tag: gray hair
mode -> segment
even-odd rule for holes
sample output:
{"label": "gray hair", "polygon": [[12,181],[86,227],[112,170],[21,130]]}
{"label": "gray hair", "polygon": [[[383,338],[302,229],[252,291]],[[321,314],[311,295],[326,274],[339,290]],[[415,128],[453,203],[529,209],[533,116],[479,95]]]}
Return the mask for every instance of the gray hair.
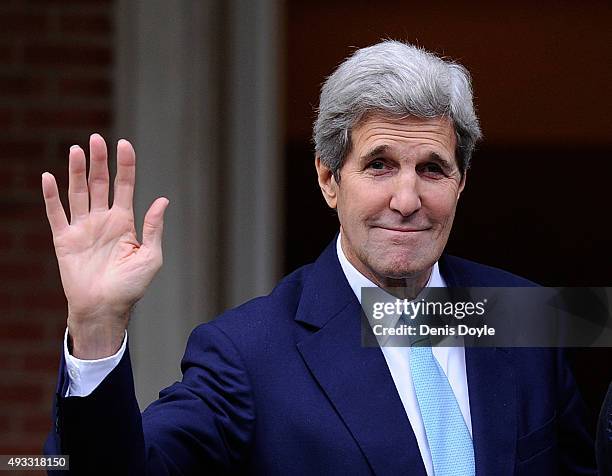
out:
{"label": "gray hair", "polygon": [[468,169],[475,144],[482,136],[473,104],[473,97],[469,72],[460,64],[443,59],[421,48],[397,41],[387,40],[369,47],[358,50],[342,63],[327,79],[322,87],[317,118],[314,124],[313,138],[316,152],[324,164],[331,169],[338,181],[339,171],[351,148],[351,130],[370,113],[379,113],[394,117],[412,116],[421,118],[448,117],[452,120],[457,138],[456,157],[462,174]]}

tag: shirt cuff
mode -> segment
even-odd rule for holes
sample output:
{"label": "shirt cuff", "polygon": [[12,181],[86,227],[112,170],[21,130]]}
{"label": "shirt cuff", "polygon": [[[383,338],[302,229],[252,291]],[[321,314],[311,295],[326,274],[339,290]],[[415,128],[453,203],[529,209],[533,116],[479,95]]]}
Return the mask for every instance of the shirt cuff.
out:
{"label": "shirt cuff", "polygon": [[105,358],[93,360],[82,360],[75,357],[70,354],[68,348],[68,329],[66,329],[64,340],[64,356],[67,368],[69,379],[69,385],[65,397],[72,396],[84,397],[90,395],[120,362],[127,347],[127,332],[126,330],[121,347],[116,354]]}

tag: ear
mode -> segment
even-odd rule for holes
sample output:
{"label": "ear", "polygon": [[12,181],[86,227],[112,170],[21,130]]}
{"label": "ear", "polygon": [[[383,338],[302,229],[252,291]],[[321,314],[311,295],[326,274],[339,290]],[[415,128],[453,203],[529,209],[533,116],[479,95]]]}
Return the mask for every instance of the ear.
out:
{"label": "ear", "polygon": [[318,153],[315,158],[315,166],[318,178],[318,182],[325,200],[330,208],[336,209],[337,203],[338,186],[336,181],[330,168],[323,164]]}
{"label": "ear", "polygon": [[463,173],[459,186],[457,198],[458,201],[461,194],[465,187],[467,178],[467,171],[466,169]]}

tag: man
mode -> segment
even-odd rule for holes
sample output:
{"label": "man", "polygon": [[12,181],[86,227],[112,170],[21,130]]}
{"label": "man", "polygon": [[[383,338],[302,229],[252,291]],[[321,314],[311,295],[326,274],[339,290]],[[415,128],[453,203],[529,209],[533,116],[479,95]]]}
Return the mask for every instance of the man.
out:
{"label": "man", "polygon": [[582,426],[582,403],[561,352],[548,349],[394,348],[362,347],[360,333],[360,287],[402,286],[413,297],[426,286],[524,286],[532,283],[508,273],[443,254],[475,144],[480,137],[467,70],[410,45],[388,41],[357,51],[330,76],[323,87],[314,132],[318,181],[327,204],[337,211],[341,231],[314,264],[304,266],[282,280],[271,294],[251,301],[198,328],[191,334],[182,364],[183,380],[162,391],[159,399],[140,415],[135,398],[126,335],[130,307],[139,299],[161,264],[161,237],[166,198],[157,199],[145,215],[142,245],[135,238],[132,209],[135,155],[128,141],[118,143],[114,204],[109,210],[106,147],[100,135],[90,138],[90,180],[85,177],[85,154],[79,147],[71,149],[69,160],[71,224],[66,219],[52,175],[43,174],[43,190],[69,310],[65,356],[60,373],[54,428],[47,443],[47,453],[70,453],[72,469],[80,473],[171,474],[405,474],[426,475],[594,474],[592,442]]}

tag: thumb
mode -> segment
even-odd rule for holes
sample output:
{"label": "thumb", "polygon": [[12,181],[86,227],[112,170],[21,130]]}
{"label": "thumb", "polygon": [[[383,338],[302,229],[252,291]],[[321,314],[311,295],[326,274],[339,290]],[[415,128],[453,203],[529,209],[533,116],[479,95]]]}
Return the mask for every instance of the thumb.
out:
{"label": "thumb", "polygon": [[161,248],[163,229],[163,225],[164,213],[169,203],[168,199],[164,197],[160,197],[155,200],[145,215],[143,227],[143,246],[154,249],[157,248],[161,252]]}

